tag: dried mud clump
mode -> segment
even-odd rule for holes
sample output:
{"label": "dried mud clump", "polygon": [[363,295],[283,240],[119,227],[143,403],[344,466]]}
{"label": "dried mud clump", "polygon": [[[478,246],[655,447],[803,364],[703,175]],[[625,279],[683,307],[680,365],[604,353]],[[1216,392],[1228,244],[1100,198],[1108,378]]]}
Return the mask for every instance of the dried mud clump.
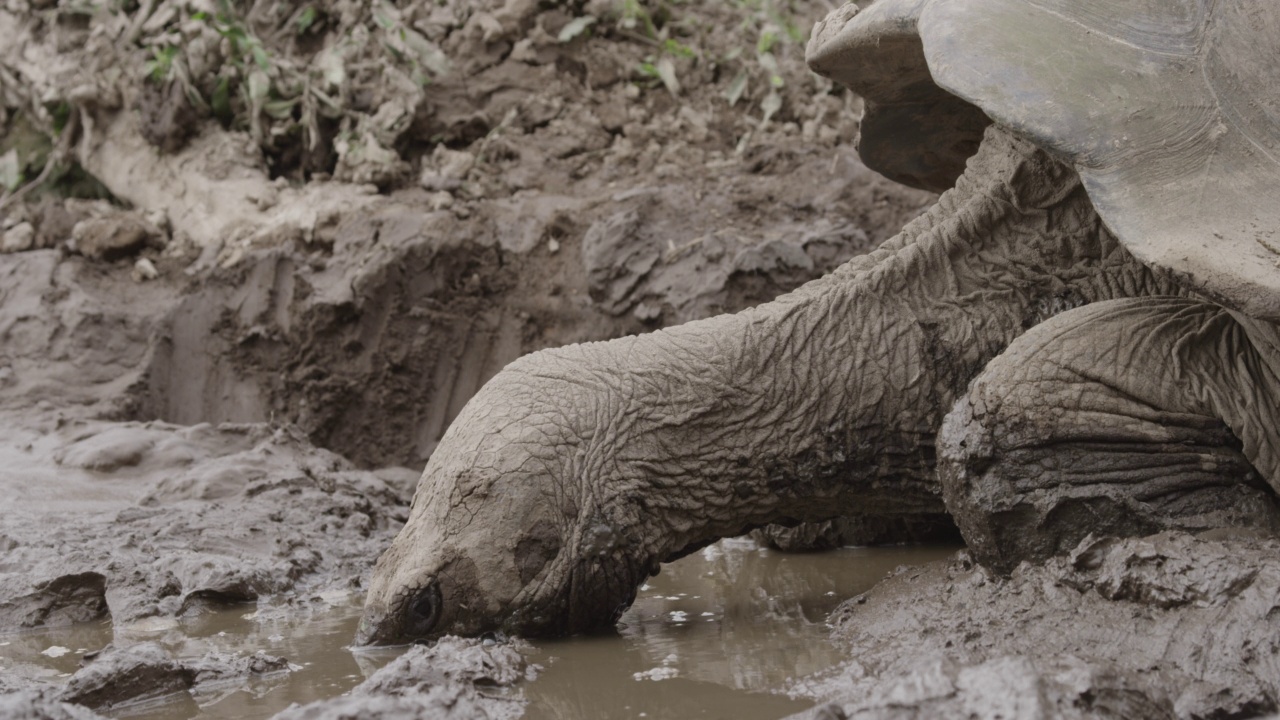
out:
{"label": "dried mud clump", "polygon": [[1102,718],[1163,718],[1256,717],[1276,712],[1280,695],[1280,627],[1280,543],[1219,533],[1200,536],[1167,533],[1143,538],[1085,540],[1072,553],[1037,565],[1024,564],[1006,579],[971,563],[964,552],[951,562],[901,571],[867,593],[844,603],[834,615],[836,641],[848,650],[850,661],[826,676],[807,680],[795,688],[802,694],[832,701],[805,716],[815,718],[967,718],[971,717]]}
{"label": "dried mud clump", "polygon": [[122,648],[110,647],[86,657],[87,665],[70,677],[58,696],[64,702],[99,710],[115,710],[178,693],[192,692],[197,693],[212,686],[247,683],[249,679],[291,672],[289,664],[283,659],[267,655],[239,656],[213,652],[197,660],[177,660],[158,643],[145,642]]}
{"label": "dried mud clump", "polygon": [[[97,572],[87,571],[62,575],[36,582],[29,592],[0,601],[0,628],[19,629],[42,627],[54,627],[101,619],[109,615],[105,594],[107,577]],[[6,538],[10,543],[14,542],[12,538]]]}
{"label": "dried mud clump", "polygon": [[49,690],[23,690],[0,695],[0,716],[12,720],[105,720],[103,716],[87,708],[58,700],[55,693]]}
{"label": "dried mud clump", "polygon": [[515,687],[519,682],[535,679],[535,668],[527,665],[521,653],[525,648],[522,644],[444,637],[431,646],[417,646],[375,673],[345,696],[289,708],[275,716],[275,720],[334,720],[357,717],[384,720],[438,719],[445,720],[499,720],[521,717],[525,703]]}

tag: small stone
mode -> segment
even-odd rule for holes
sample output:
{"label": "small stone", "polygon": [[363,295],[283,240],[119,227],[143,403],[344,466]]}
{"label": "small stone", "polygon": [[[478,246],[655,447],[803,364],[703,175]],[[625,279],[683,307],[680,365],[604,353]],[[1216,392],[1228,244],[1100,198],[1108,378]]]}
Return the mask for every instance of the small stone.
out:
{"label": "small stone", "polygon": [[149,258],[140,258],[135,264],[133,274],[134,281],[141,282],[156,279],[159,275],[158,270]]}
{"label": "small stone", "polygon": [[14,253],[30,250],[34,246],[35,230],[29,222],[22,222],[7,230],[3,234],[3,238],[0,242],[0,252],[7,253]]}
{"label": "small stone", "polygon": [[435,151],[436,160],[441,173],[447,177],[462,179],[471,171],[475,163],[475,156],[468,152],[451,150],[446,147]]}
{"label": "small stone", "polygon": [[560,244],[557,240],[553,238],[548,241],[547,245],[549,253],[554,254],[558,253],[560,248]]}
{"label": "small stone", "polygon": [[662,315],[662,307],[646,302],[641,302],[634,308],[633,313],[635,317],[643,322],[651,322],[659,319]]}
{"label": "small stone", "polygon": [[428,198],[428,206],[434,211],[440,211],[452,207],[454,203],[454,197],[450,192],[442,190],[431,194]]}
{"label": "small stone", "polygon": [[475,156],[468,152],[451,150],[440,144],[433,153],[428,166],[424,167],[418,183],[426,189],[434,191],[453,190],[459,187],[475,165]]}
{"label": "small stone", "polygon": [[442,175],[433,169],[425,168],[419,179],[419,185],[425,189],[431,191],[446,191],[456,189],[461,186],[461,181],[454,178],[449,178]]}
{"label": "small stone", "polygon": [[510,59],[513,60],[530,64],[536,64],[537,58],[537,52],[531,38],[524,38],[517,42],[514,46],[510,54]]}
{"label": "small stone", "polygon": [[110,216],[87,219],[76,224],[72,232],[74,247],[78,253],[90,258],[111,261],[134,255],[142,250],[159,232],[156,228],[142,219],[130,213],[121,213]]}

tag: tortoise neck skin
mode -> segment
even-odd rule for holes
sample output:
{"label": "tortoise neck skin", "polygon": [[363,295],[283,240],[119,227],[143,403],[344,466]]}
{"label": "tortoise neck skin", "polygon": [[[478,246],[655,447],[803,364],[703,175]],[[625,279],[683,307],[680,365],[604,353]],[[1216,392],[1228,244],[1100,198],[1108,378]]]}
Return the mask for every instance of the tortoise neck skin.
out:
{"label": "tortoise neck skin", "polygon": [[1136,262],[1103,227],[1073,171],[1036,148],[993,126],[955,187],[884,246],[769,304],[637,337],[538,352],[508,366],[473,399],[450,430],[424,472],[408,525],[380,561],[369,591],[363,640],[396,642],[406,597],[432,579],[439,580],[445,609],[434,634],[481,632],[498,628],[526,634],[564,634],[607,625],[633,600],[637,586],[663,562],[764,524],[818,521],[844,515],[943,513],[935,472],[934,439],[943,415],[985,364],[1028,328],[1062,310],[1103,299],[1181,292]]}

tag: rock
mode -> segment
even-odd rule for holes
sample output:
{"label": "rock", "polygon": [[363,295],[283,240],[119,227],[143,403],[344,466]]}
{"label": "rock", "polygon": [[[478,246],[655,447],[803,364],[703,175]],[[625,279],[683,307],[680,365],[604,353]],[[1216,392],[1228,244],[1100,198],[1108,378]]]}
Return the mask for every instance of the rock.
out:
{"label": "rock", "polygon": [[442,190],[431,194],[427,201],[428,207],[433,211],[440,211],[452,207],[454,203],[454,197],[450,192]]}
{"label": "rock", "polygon": [[194,660],[177,660],[158,643],[145,642],[122,648],[110,647],[93,656],[86,665],[69,679],[60,696],[60,700],[97,709],[106,709],[188,691],[198,692],[205,686],[247,681],[251,678],[290,672],[291,668],[285,659],[262,654],[248,656],[214,652]]}
{"label": "rock", "polygon": [[632,293],[659,261],[661,251],[637,240],[643,224],[642,214],[635,210],[625,210],[596,222],[587,230],[583,240],[583,263],[588,279],[591,298],[606,311],[616,315],[629,311],[637,302]]}
{"label": "rock", "polygon": [[38,627],[55,627],[101,619],[109,614],[105,595],[106,577],[98,572],[79,572],[35,581],[27,592],[22,588],[30,582],[25,576],[12,574],[0,575],[0,598],[11,598],[0,600],[0,629],[26,629]]}
{"label": "rock", "polygon": [[521,651],[530,649],[519,643],[502,643],[446,636],[430,646],[417,646],[371,676],[352,692],[362,694],[401,694],[414,691],[423,692],[435,686],[456,682],[502,687],[511,686],[525,678],[527,667]]}
{"label": "rock", "polygon": [[146,258],[141,258],[135,263],[133,277],[135,281],[140,282],[157,278],[160,274],[152,261]]}
{"label": "rock", "polygon": [[72,235],[75,251],[89,258],[108,261],[112,261],[136,254],[149,244],[159,238],[159,230],[135,214],[123,212],[81,221],[75,225]]}
{"label": "rock", "polygon": [[54,698],[47,691],[24,690],[15,693],[0,695],[0,716],[8,720],[105,720],[102,716],[86,708],[66,703]]}
{"label": "rock", "polygon": [[451,150],[441,144],[435,149],[428,163],[425,163],[418,183],[424,188],[431,191],[452,191],[459,187],[475,165],[475,156],[468,152]]}
{"label": "rock", "polygon": [[492,692],[496,689],[510,688],[533,675],[520,652],[527,648],[520,644],[444,637],[431,646],[417,646],[375,673],[345,696],[289,708],[275,716],[274,720],[341,720],[349,718],[369,718],[391,720],[457,720],[515,718],[522,714],[524,702],[518,694]]}
{"label": "rock", "polygon": [[33,248],[35,240],[35,230],[29,222],[22,222],[4,231],[0,243],[0,252],[6,253],[23,252]]}
{"label": "rock", "polygon": [[160,644],[147,642],[120,649],[109,648],[96,656],[92,661],[69,679],[60,697],[63,701],[98,709],[108,709],[114,706],[156,698],[185,691],[193,684],[193,672],[176,661]]}

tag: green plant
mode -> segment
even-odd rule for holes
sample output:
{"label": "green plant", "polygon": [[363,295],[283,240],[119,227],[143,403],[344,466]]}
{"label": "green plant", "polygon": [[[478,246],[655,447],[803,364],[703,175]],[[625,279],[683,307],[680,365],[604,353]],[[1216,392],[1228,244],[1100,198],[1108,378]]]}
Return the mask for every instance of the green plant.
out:
{"label": "green plant", "polygon": [[747,38],[755,38],[750,56],[740,46],[720,60],[730,68],[737,68],[723,95],[732,107],[749,95],[753,85],[764,89],[758,100],[762,124],[767,124],[783,107],[783,98],[780,92],[787,84],[778,62],[778,54],[792,52],[791,46],[802,42],[806,35],[796,21],[788,0],[731,0],[744,15],[737,32]]}
{"label": "green plant", "polygon": [[149,80],[158,83],[164,83],[171,79],[175,61],[180,50],[175,46],[166,45],[164,46],[151,46],[152,58],[145,63],[145,67]]}
{"label": "green plant", "polygon": [[314,6],[307,5],[297,17],[296,21],[296,33],[299,35],[305,34],[315,23],[318,17],[318,13]]}

